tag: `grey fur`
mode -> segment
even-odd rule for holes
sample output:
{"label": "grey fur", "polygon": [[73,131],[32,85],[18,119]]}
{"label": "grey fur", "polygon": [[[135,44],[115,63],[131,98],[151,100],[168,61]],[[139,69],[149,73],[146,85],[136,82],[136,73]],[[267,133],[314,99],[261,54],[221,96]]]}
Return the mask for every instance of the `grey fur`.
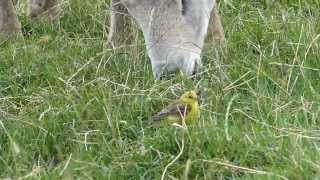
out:
{"label": "grey fur", "polygon": [[[15,2],[16,4],[16,0],[0,0],[0,33],[1,35],[5,35],[7,36],[13,34],[21,34],[21,26],[16,14],[16,13],[14,6]],[[58,3],[58,0],[29,0],[28,10],[29,12],[29,17],[32,18],[39,17],[43,17],[48,19],[52,19],[54,18],[59,14],[60,10]]]}
{"label": "grey fur", "polygon": [[60,11],[59,0],[29,0],[28,7],[28,14],[29,18],[33,19],[36,18],[42,18],[51,20],[56,18],[59,15]]}
{"label": "grey fur", "polygon": [[21,33],[21,26],[18,20],[13,4],[12,0],[0,0],[0,33],[3,35],[8,35],[16,33],[19,34]]}

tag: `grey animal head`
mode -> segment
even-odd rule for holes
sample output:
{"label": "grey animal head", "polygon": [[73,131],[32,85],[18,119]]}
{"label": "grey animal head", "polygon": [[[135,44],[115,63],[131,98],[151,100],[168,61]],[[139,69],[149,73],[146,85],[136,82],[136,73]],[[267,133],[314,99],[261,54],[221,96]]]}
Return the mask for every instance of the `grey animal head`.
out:
{"label": "grey animal head", "polygon": [[31,18],[35,18],[43,15],[51,19],[58,15],[59,11],[58,2],[58,0],[29,0],[28,7],[28,16]]}
{"label": "grey animal head", "polygon": [[171,72],[179,69],[187,75],[192,75],[195,71],[196,66],[200,63],[200,56],[207,30],[211,12],[215,4],[215,0],[122,0],[121,2],[126,6],[129,12],[137,21],[143,32],[149,56],[151,60],[154,77],[159,78],[165,70]]}

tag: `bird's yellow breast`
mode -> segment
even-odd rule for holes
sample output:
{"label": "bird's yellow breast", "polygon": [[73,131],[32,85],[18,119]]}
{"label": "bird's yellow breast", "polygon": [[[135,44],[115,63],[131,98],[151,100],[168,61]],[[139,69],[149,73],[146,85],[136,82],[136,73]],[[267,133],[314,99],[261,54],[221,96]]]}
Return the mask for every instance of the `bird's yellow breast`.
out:
{"label": "bird's yellow breast", "polygon": [[198,118],[199,118],[200,113],[199,112],[199,106],[197,101],[194,102],[189,104],[191,106],[191,110],[186,119],[187,123],[189,121],[192,121]]}

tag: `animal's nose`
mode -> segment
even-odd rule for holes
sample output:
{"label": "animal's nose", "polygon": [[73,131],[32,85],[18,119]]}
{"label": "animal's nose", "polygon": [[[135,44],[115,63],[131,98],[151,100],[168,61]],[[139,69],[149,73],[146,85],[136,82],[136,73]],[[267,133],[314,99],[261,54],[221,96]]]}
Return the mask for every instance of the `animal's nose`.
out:
{"label": "animal's nose", "polygon": [[198,66],[200,65],[201,61],[200,57],[196,55],[197,56],[190,57],[192,58],[188,61],[187,59],[187,62],[189,62],[189,69],[188,67],[189,71],[188,74],[191,75],[195,75],[197,72]]}

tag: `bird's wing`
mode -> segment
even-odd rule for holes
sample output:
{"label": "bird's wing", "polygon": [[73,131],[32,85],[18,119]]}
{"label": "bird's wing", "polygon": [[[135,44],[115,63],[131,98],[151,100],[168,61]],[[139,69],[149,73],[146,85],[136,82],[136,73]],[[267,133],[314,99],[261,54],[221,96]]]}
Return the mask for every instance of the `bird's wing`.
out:
{"label": "bird's wing", "polygon": [[175,103],[171,105],[169,105],[169,106],[158,113],[152,118],[154,121],[158,121],[163,119],[169,116],[186,117],[191,110],[191,106],[187,104],[181,104]]}

